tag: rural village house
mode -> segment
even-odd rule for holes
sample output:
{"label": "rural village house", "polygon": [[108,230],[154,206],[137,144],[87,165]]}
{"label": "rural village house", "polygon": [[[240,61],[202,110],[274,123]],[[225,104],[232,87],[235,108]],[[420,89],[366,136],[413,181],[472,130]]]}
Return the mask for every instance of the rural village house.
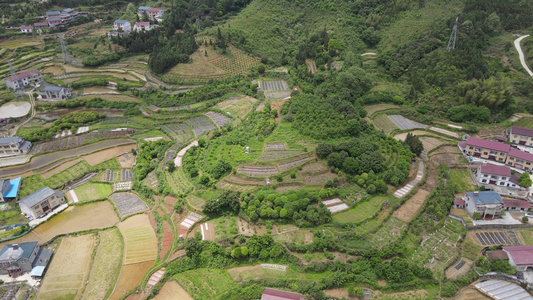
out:
{"label": "rural village house", "polygon": [[32,26],[28,26],[22,25],[24,26],[20,26],[20,28],[21,32],[26,33],[31,33],[33,31],[33,27]]}
{"label": "rural village house", "polygon": [[19,89],[31,84],[36,85],[43,81],[42,73],[38,70],[34,69],[20,73],[16,75],[5,78],[6,87],[15,90]]}
{"label": "rural village house", "polygon": [[162,17],[163,17],[164,10],[163,10],[159,8],[149,8],[148,13],[148,17],[152,20],[162,21]]}
{"label": "rural village house", "polygon": [[302,295],[297,293],[274,289],[270,288],[266,288],[263,293],[261,299],[262,300],[305,300],[303,296]]}
{"label": "rural village house", "polygon": [[490,216],[493,218],[497,216],[500,216],[501,212],[504,208],[504,203],[499,194],[491,191],[483,191],[477,192],[466,192],[463,199],[465,202],[465,207],[468,213],[472,215],[476,212],[480,214],[482,218],[487,218],[485,217]]}
{"label": "rural village house", "polygon": [[38,22],[34,23],[34,29],[39,29],[48,28],[49,26],[48,22]]}
{"label": "rural village house", "polygon": [[533,245],[529,245],[525,246],[511,246],[503,247],[503,251],[507,253],[509,258],[509,262],[512,266],[516,266],[518,271],[533,271]]}
{"label": "rural village house", "polygon": [[528,153],[517,149],[511,148],[509,152],[507,161],[507,165],[524,170],[528,171],[532,169],[533,167],[533,154]]}
{"label": "rural village house", "polygon": [[503,199],[504,205],[504,210],[514,212],[525,212],[529,211],[531,207],[530,203],[526,200],[510,199]]}
{"label": "rural village house", "polygon": [[37,241],[30,242],[26,242],[18,244],[5,244],[0,253],[0,274],[5,275],[7,274],[12,277],[16,277],[25,273],[32,271],[32,275],[41,276],[51,257],[53,252],[51,249],[44,249],[40,248]]}
{"label": "rural village house", "polygon": [[533,147],[533,130],[519,127],[512,127],[509,137],[510,142],[513,144],[517,145],[521,145],[529,147]]}
{"label": "rural village house", "polygon": [[40,99],[43,100],[64,100],[70,97],[72,92],[68,89],[64,87],[51,85],[45,85],[41,90],[40,95]]}
{"label": "rural village house", "polygon": [[119,20],[115,20],[113,24],[113,30],[116,31],[131,32],[131,24],[129,21],[121,20],[117,19]]}
{"label": "rural village house", "polygon": [[31,147],[31,142],[25,141],[22,137],[18,136],[14,136],[12,137],[6,137],[0,138],[0,157],[14,156],[28,153]]}
{"label": "rural village house", "polygon": [[494,185],[511,188],[524,190],[526,188],[520,187],[518,178],[511,174],[511,168],[507,166],[494,165],[485,163],[478,167],[477,172],[476,181],[481,185]]}
{"label": "rural village house", "polygon": [[134,29],[132,30],[139,32],[144,31],[148,31],[154,28],[152,26],[150,23],[151,22],[136,22],[134,25]]}
{"label": "rural village house", "polygon": [[469,137],[466,142],[459,142],[459,146],[464,153],[470,156],[494,161],[504,163],[509,166],[517,168],[526,171],[531,171],[533,168],[533,154],[510,147],[510,145],[502,143]]}
{"label": "rural village house", "polygon": [[21,181],[21,177],[19,177],[12,180],[6,179],[0,179],[0,202],[7,202],[11,200],[16,200],[18,195],[18,193],[20,186]]}
{"label": "rural village house", "polygon": [[49,212],[58,206],[65,202],[64,195],[61,191],[55,191],[48,187],[44,187],[40,189],[20,200],[19,203],[20,208],[23,214],[33,219],[35,219]]}

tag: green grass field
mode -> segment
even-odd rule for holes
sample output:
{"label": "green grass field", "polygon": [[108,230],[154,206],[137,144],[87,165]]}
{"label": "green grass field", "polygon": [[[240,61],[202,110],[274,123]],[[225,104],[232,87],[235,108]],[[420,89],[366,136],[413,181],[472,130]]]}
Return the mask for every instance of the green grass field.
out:
{"label": "green grass field", "polygon": [[193,189],[193,185],[192,184],[187,178],[183,170],[183,168],[178,168],[172,173],[170,173],[166,171],[164,173],[166,177],[166,180],[168,184],[174,193],[178,194],[179,193],[185,193],[189,192]]}
{"label": "green grass field", "polygon": [[204,207],[205,203],[205,199],[199,197],[195,195],[188,195],[186,198],[190,205],[196,208],[202,209]]}
{"label": "green grass field", "polygon": [[113,191],[112,185],[104,183],[90,183],[88,182],[77,187],[73,190],[78,198],[79,202],[84,202],[98,200],[106,199]]}
{"label": "green grass field", "polygon": [[211,221],[215,224],[215,229],[216,241],[225,239],[229,237],[236,236],[238,232],[236,221],[236,217],[220,217],[222,218],[218,218]]}
{"label": "green grass field", "polygon": [[229,275],[225,270],[215,269],[198,269],[196,270],[188,271],[175,275],[175,278],[182,287],[195,299],[222,299],[221,297],[227,292],[233,288],[234,284]]}
{"label": "green grass field", "polygon": [[527,118],[525,117],[520,119],[513,124],[513,126],[525,128],[533,129],[533,118]]}
{"label": "green grass field", "polygon": [[374,113],[390,109],[399,108],[399,106],[391,104],[382,103],[382,104],[371,105],[367,106],[364,107],[367,112],[367,117],[371,117]]}
{"label": "green grass field", "polygon": [[28,222],[28,219],[27,219],[22,215],[19,207],[16,201],[12,201],[5,204],[2,204],[2,210],[0,210],[0,226],[2,226],[23,223]]}
{"label": "green grass field", "polygon": [[387,115],[384,114],[376,116],[373,120],[373,123],[376,129],[378,130],[382,130],[387,134],[389,134],[394,130],[399,128],[389,119]]}
{"label": "green grass field", "polygon": [[333,215],[333,221],[340,223],[357,223],[365,220],[372,217],[376,213],[379,211],[382,205],[387,199],[386,197],[382,196],[377,196],[368,201],[356,206],[356,207]]}
{"label": "green grass field", "polygon": [[461,192],[468,191],[473,191],[476,189],[470,174],[469,170],[465,169],[451,169],[450,172],[450,179],[453,184],[457,186],[457,191]]}

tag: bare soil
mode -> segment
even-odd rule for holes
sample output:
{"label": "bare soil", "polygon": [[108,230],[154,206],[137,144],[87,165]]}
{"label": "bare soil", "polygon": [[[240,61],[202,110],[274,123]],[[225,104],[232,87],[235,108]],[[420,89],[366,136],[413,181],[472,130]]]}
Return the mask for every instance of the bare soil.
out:
{"label": "bare soil", "polygon": [[167,254],[171,247],[173,239],[173,235],[172,230],[170,225],[167,221],[163,221],[163,234],[162,238],[161,247],[160,257],[161,259]]}
{"label": "bare soil", "polygon": [[[457,279],[469,272],[473,263],[471,260],[461,257],[458,261],[447,269],[445,273],[446,277],[452,279]],[[465,263],[458,271],[455,267],[458,263],[464,259]]]}
{"label": "bare soil", "polygon": [[193,300],[193,298],[175,281],[167,281],[163,286],[158,294],[152,299],[157,300],[177,300],[175,299],[184,300]]}
{"label": "bare soil", "polygon": [[117,157],[117,160],[121,167],[124,168],[132,168],[134,163],[135,163],[136,156],[130,153],[126,153]]}
{"label": "bare soil", "polygon": [[140,282],[145,274],[150,268],[153,265],[154,261],[146,261],[148,262],[136,263],[138,264],[123,265],[116,285],[114,291],[108,300],[117,300],[121,298],[128,292],[137,286]]}
{"label": "bare soil", "polygon": [[239,234],[241,234],[247,236],[252,236],[253,234],[257,234],[261,235],[266,233],[267,231],[265,226],[263,225],[258,226],[256,225],[251,224],[244,220],[240,218],[236,218],[236,222]]}
{"label": "bare soil", "polygon": [[486,296],[477,290],[472,286],[468,286],[468,287],[461,289],[454,298],[451,299],[455,300],[490,300],[491,298]]}
{"label": "bare soil", "polygon": [[136,145],[132,144],[128,145],[125,145],[105,150],[84,156],[82,157],[92,166],[98,164],[110,159],[121,155],[129,152],[132,148],[136,148]]}
{"label": "bare soil", "polygon": [[430,159],[434,164],[439,165],[444,163],[450,165],[457,164],[461,163],[460,159],[462,156],[462,154],[458,147],[454,146],[444,146],[435,151],[430,154]]}

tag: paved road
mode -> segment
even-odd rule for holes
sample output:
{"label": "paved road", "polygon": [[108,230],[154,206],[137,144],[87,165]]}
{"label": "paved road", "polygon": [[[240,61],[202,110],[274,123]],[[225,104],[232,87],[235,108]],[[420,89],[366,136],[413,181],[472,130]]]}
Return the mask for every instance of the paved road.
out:
{"label": "paved road", "polygon": [[525,60],[525,58],[520,45],[521,40],[530,36],[531,35],[525,35],[518,38],[514,41],[515,48],[517,49],[519,56],[520,61],[525,70],[526,70],[531,77],[533,77],[533,73],[529,68]]}
{"label": "paved road", "polygon": [[33,157],[29,164],[18,166],[17,167],[0,169],[0,177],[9,177],[13,175],[27,172],[37,168],[41,168],[59,160],[67,161],[69,157],[74,157],[91,153],[100,150],[102,150],[126,144],[135,143],[135,141],[128,139],[121,139],[117,140],[109,140],[96,143],[69,150]]}

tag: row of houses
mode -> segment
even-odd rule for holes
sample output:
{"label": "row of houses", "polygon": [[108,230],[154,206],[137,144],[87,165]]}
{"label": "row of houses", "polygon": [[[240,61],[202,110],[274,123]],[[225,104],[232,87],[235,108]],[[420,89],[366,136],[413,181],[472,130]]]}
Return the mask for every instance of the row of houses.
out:
{"label": "row of houses", "polygon": [[38,100],[63,100],[67,99],[72,96],[71,91],[64,87],[46,84],[40,84],[44,82],[42,74],[38,69],[34,69],[10,76],[5,79],[6,87],[11,89],[16,90],[22,89],[27,86],[32,86],[39,87],[38,91],[39,93]]}
{"label": "row of houses", "polygon": [[[12,137],[4,137],[0,138],[0,157],[5,157],[26,154],[30,151],[31,147],[31,142],[25,140],[19,136],[14,136]],[[4,184],[1,182],[0,180],[0,184]]]}
{"label": "row of houses", "polygon": [[[41,22],[37,22],[33,24],[34,29],[38,29],[59,27],[63,26],[81,16],[82,14],[76,11],[71,8],[67,8],[61,11],[49,11],[45,13],[45,21]],[[28,26],[21,26],[21,32],[31,32],[33,29]]]}
{"label": "row of houses", "polygon": [[138,16],[140,17],[147,16],[150,20],[154,21],[157,20],[158,22],[162,21],[164,10],[159,8],[152,7],[146,6],[140,6],[138,10]]}
{"label": "row of houses", "polygon": [[[123,34],[127,34],[131,32],[132,30],[131,23],[128,21],[119,19],[114,21],[112,27],[112,31],[108,33],[108,36],[119,36]],[[156,28],[160,26],[156,24],[150,24],[150,22],[136,22],[133,27],[133,31],[141,32],[146,31],[148,31]]]}

